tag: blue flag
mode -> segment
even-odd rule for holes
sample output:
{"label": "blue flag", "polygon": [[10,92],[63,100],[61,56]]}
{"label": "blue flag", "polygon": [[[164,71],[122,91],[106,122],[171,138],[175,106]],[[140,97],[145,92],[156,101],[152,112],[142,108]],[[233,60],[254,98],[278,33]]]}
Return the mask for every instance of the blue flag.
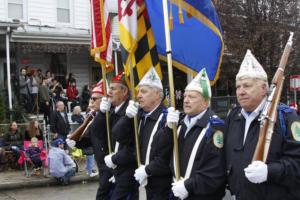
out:
{"label": "blue flag", "polygon": [[[214,84],[218,78],[224,49],[223,37],[221,28],[215,8],[211,1],[212,0],[172,0],[173,29],[171,32],[171,41],[173,65],[182,71],[196,75],[202,68],[206,68],[208,76],[212,84]],[[166,49],[163,14],[162,0],[146,0],[146,3],[156,42],[158,52],[161,59],[166,61]],[[182,11],[183,15],[184,23],[182,24],[179,23],[179,11]],[[168,4],[169,12],[170,10],[170,4]]]}

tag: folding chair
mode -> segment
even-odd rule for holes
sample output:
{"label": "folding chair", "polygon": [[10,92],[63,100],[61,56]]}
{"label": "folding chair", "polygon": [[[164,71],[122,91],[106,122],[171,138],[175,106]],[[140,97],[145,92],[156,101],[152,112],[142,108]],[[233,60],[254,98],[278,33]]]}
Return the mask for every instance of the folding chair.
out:
{"label": "folding chair", "polygon": [[[21,165],[24,164],[25,174],[26,177],[28,177],[34,174],[34,169],[33,171],[34,166],[32,161],[31,160],[29,156],[26,152],[26,150],[30,147],[31,143],[30,141],[24,141],[24,150],[22,150],[18,153],[20,153],[20,157],[17,163]],[[41,160],[43,165],[43,175],[45,175],[45,168],[47,168],[48,164],[47,153],[45,149],[43,147],[43,142],[42,140],[38,140],[38,144],[37,144],[39,149],[41,150],[40,157]]]}
{"label": "folding chair", "polygon": [[78,172],[79,170],[79,172],[84,171],[84,168],[82,167],[85,167],[86,157],[83,153],[82,150],[75,147],[76,148],[71,149],[71,156],[74,161],[75,162],[77,167],[76,171]]}

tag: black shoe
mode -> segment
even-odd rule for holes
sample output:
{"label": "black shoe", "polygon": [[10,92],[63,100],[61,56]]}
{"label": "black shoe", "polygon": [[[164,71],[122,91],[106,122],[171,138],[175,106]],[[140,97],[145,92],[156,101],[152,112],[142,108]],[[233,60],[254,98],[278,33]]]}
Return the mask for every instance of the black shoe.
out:
{"label": "black shoe", "polygon": [[69,185],[70,184],[70,180],[65,180],[67,181],[63,181],[63,185]]}
{"label": "black shoe", "polygon": [[59,184],[63,184],[64,182],[63,178],[56,178],[56,179]]}

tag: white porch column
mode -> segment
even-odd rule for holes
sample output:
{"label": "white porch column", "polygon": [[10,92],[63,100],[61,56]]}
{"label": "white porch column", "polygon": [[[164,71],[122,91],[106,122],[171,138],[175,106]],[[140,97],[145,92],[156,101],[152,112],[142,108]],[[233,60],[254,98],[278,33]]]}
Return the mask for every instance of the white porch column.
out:
{"label": "white porch column", "polygon": [[6,55],[7,71],[7,83],[8,95],[9,109],[12,110],[12,95],[11,84],[11,80],[10,63],[10,46],[9,42],[10,34],[10,27],[7,27],[6,40]]}

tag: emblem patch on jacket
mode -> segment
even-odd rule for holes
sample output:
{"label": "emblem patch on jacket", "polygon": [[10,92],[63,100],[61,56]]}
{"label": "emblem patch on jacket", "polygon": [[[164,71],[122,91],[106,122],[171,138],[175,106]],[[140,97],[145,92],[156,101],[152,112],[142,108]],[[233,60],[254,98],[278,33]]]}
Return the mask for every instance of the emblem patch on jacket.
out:
{"label": "emblem patch on jacket", "polygon": [[294,122],[293,122],[291,126],[291,130],[293,137],[296,141],[300,141],[300,122],[296,121]]}
{"label": "emblem patch on jacket", "polygon": [[223,148],[224,144],[224,139],[223,132],[222,132],[218,130],[218,131],[215,132],[213,136],[213,141],[214,145],[218,148]]}

